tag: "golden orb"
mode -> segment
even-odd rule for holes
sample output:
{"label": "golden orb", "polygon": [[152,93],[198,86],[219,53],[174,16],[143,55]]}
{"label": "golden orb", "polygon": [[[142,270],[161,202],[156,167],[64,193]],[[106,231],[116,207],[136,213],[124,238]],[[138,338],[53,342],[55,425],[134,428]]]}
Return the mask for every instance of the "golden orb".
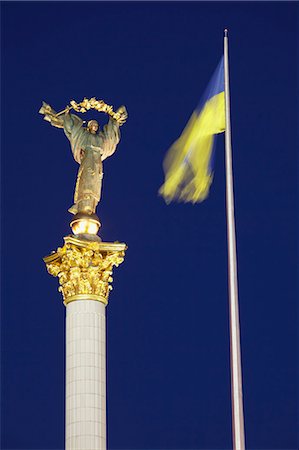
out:
{"label": "golden orb", "polygon": [[88,234],[89,235],[97,235],[99,229],[101,225],[99,219],[96,214],[88,215],[89,214],[79,213],[74,216],[74,217],[70,224],[72,230],[74,235]]}

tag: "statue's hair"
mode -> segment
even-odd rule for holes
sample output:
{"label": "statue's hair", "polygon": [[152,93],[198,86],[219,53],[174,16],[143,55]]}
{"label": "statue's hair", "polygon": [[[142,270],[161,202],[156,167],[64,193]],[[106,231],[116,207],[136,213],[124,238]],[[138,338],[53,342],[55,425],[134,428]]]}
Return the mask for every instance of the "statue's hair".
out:
{"label": "statue's hair", "polygon": [[97,124],[99,128],[99,125],[97,121],[93,119],[89,121],[88,120],[87,127],[87,128],[91,128],[90,127],[93,122]]}

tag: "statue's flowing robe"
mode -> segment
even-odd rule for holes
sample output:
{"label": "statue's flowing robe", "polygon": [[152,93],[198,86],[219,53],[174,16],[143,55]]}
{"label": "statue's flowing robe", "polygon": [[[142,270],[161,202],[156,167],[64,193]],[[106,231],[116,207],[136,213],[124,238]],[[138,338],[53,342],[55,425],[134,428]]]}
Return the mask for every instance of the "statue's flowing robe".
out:
{"label": "statue's flowing robe", "polygon": [[119,125],[114,119],[110,118],[108,122],[99,133],[93,134],[83,126],[83,122],[78,116],[71,114],[64,114],[64,131],[70,142],[74,158],[80,165],[76,185],[74,199],[74,204],[69,210],[74,214],[81,212],[89,214],[95,213],[96,207],[100,199],[103,174],[102,161],[113,154],[120,139]]}

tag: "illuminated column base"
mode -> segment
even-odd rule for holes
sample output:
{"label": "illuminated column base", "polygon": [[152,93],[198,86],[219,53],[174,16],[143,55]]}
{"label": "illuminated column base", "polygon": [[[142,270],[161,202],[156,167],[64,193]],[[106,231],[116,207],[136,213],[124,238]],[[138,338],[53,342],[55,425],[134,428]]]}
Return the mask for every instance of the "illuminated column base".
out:
{"label": "illuminated column base", "polygon": [[105,305],[99,301],[89,300],[81,300],[68,303],[66,310],[66,446],[66,450],[106,450],[106,360],[105,311]]}

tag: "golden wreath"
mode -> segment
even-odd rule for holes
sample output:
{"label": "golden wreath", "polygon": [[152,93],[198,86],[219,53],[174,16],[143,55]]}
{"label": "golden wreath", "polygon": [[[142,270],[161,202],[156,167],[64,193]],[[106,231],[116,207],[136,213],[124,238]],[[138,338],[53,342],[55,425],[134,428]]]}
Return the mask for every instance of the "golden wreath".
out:
{"label": "golden wreath", "polygon": [[121,110],[115,113],[112,106],[107,104],[102,100],[98,100],[94,97],[89,99],[85,98],[79,103],[73,100],[69,102],[72,108],[77,112],[84,113],[91,109],[95,109],[99,112],[104,112],[110,116],[119,123],[120,126],[126,122],[127,117],[127,113]]}

